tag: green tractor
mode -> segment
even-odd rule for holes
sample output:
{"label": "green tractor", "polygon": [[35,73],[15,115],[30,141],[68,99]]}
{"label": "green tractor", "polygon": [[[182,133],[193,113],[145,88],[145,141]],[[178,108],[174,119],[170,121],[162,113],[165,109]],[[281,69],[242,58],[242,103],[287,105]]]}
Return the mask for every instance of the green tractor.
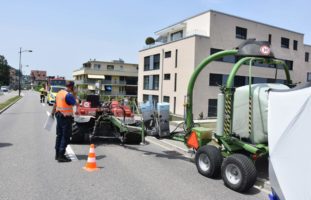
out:
{"label": "green tractor", "polygon": [[[268,91],[271,89],[287,89],[293,86],[290,77],[289,71],[287,65],[282,61],[274,58],[268,42],[257,41],[253,40],[248,40],[235,49],[222,51],[209,56],[200,63],[195,70],[189,82],[187,93],[185,124],[185,134],[181,136],[173,136],[173,139],[182,139],[189,148],[196,149],[195,162],[199,173],[210,178],[221,176],[226,186],[233,190],[240,192],[244,192],[250,189],[254,184],[257,178],[257,172],[255,166],[255,161],[262,156],[268,156],[268,136],[267,129]],[[211,62],[224,57],[234,55],[240,59],[233,67],[229,75],[225,86],[221,86],[217,104],[217,129],[215,133],[210,129],[202,127],[196,127],[193,121],[192,107],[193,99],[193,91],[196,80],[201,71]],[[268,64],[277,68],[283,67],[287,79],[283,84],[279,83],[272,83],[252,84],[252,66],[255,62],[261,64]],[[249,74],[248,85],[240,87],[234,88],[234,77],[242,65],[249,65]]]}

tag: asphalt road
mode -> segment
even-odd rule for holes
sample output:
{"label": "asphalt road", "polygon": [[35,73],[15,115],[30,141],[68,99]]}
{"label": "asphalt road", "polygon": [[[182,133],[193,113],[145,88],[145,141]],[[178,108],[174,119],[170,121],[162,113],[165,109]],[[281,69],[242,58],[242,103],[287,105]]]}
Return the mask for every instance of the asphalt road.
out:
{"label": "asphalt road", "polygon": [[48,132],[43,129],[43,125],[47,117],[46,111],[52,108],[39,103],[39,94],[34,92],[26,92],[24,97],[13,106],[0,115],[0,200],[12,199],[37,200],[74,199],[78,200],[91,199],[115,199],[172,200],[177,199],[181,200],[185,199],[231,200],[268,199],[267,194],[254,188],[247,194],[237,193],[225,187],[221,179],[215,180],[209,179],[198,174],[195,165],[177,153],[153,144],[141,146],[122,146],[117,143],[103,143],[96,147],[97,163],[101,170],[95,172],[87,172],[81,168],[85,165],[89,149],[89,145],[70,145],[78,159],[70,163],[59,163],[54,160],[54,149],[55,131]]}

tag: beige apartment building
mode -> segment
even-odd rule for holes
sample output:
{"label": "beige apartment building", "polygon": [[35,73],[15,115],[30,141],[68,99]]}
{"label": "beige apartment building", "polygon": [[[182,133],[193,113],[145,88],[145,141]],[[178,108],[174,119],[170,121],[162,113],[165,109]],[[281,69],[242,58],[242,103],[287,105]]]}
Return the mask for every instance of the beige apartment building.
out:
{"label": "beige apartment building", "polygon": [[[170,111],[175,114],[182,116],[184,112],[184,105],[189,79],[195,68],[203,59],[213,53],[227,49],[233,49],[247,39],[254,38],[260,41],[269,41],[273,52],[276,58],[284,60],[288,65],[290,69],[290,73],[294,83],[304,83],[311,80],[311,67],[310,58],[311,46],[304,44],[304,34],[251,20],[212,10],[207,11],[181,21],[155,32],[156,37],[156,44],[150,45],[139,51],[139,57],[138,102],[148,101],[159,102],[170,102]],[[229,56],[220,60],[213,62],[201,72],[195,85],[194,94],[194,103],[193,112],[194,118],[198,118],[201,111],[205,117],[216,117],[217,95],[219,92],[219,85],[224,85],[230,71],[237,58],[233,56]],[[258,64],[252,68],[253,83],[274,82],[276,69],[272,66]],[[243,65],[238,72],[234,82],[235,87],[247,84],[248,80],[248,67]],[[282,69],[278,69],[277,76],[277,82],[283,82],[285,79],[285,75]]]}
{"label": "beige apartment building", "polygon": [[74,71],[73,74],[74,80],[79,92],[98,93],[107,96],[129,96],[133,97],[137,96],[138,69],[138,65],[136,64],[125,63],[122,59],[118,60],[115,60],[111,62],[91,60],[83,64],[81,68]]}

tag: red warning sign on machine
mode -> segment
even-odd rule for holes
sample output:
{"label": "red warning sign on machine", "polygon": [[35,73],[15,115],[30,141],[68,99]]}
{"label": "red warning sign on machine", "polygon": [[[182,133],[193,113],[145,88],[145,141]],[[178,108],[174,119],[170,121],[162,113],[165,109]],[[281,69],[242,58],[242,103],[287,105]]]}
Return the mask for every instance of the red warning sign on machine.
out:
{"label": "red warning sign on machine", "polygon": [[270,49],[268,46],[264,45],[260,47],[260,50],[261,54],[266,55],[270,55],[271,50]]}

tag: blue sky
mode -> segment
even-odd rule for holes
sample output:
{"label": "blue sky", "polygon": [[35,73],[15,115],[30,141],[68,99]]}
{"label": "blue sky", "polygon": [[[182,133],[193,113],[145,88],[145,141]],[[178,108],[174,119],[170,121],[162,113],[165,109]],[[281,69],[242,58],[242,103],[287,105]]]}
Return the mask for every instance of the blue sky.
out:
{"label": "blue sky", "polygon": [[11,66],[18,68],[18,55],[19,47],[33,50],[33,53],[22,53],[22,65],[29,65],[28,69],[23,67],[23,72],[29,74],[31,69],[47,70],[48,75],[62,75],[72,79],[72,71],[80,67],[82,63],[92,59],[109,61],[121,58],[127,62],[138,63],[138,51],[142,49],[146,37],[153,36],[155,31],[186,18],[207,10],[212,9],[265,23],[300,32],[305,34],[305,44],[311,44],[311,28],[310,24],[311,14],[310,10],[311,2],[307,0],[231,0],[159,0],[155,1],[147,0],[87,0],[55,0],[51,1],[33,0],[13,0],[7,1],[1,0],[0,5],[0,55],[4,55]]}

